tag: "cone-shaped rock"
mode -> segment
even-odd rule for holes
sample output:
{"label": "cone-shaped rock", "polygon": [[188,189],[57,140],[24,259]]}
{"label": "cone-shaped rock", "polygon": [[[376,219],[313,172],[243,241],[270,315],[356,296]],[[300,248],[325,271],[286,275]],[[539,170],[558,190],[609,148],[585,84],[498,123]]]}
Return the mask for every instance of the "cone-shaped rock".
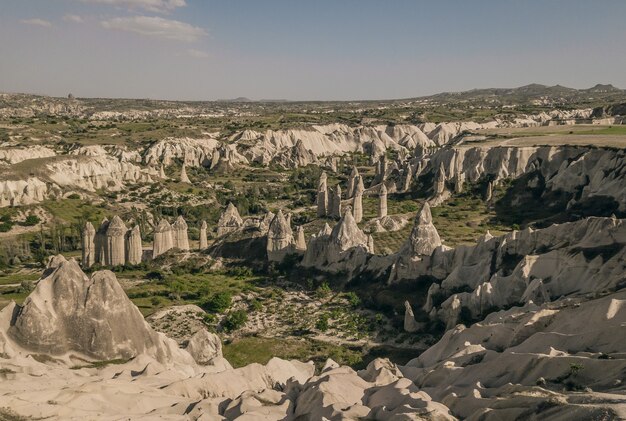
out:
{"label": "cone-shaped rock", "polygon": [[183,164],[181,169],[180,182],[184,183],[188,183],[191,184],[191,182],[187,175],[186,168],[185,164]]}
{"label": "cone-shaped rock", "polygon": [[418,214],[415,225],[410,235],[409,243],[412,253],[418,255],[431,255],[435,248],[441,246],[441,239],[435,227],[432,222],[432,217],[429,204],[426,201]]}
{"label": "cone-shaped rock", "polygon": [[368,241],[367,235],[359,228],[353,215],[351,210],[348,209],[341,220],[336,224],[331,233],[332,242],[337,245],[342,252],[352,247],[359,246],[367,247]]}
{"label": "cone-shaped rock", "polygon": [[186,222],[180,214],[172,225],[172,237],[173,247],[186,251],[190,249],[189,245],[188,234],[188,226]]}
{"label": "cone-shaped rock", "polygon": [[446,178],[444,165],[441,162],[435,181],[434,189],[436,197],[444,193],[445,187]]}
{"label": "cone-shaped rock", "polygon": [[263,234],[267,234],[270,225],[275,216],[274,212],[268,211],[261,220],[259,224],[259,231]]}
{"label": "cone-shaped rock", "polygon": [[153,259],[171,249],[173,246],[172,231],[172,227],[166,219],[161,219],[154,231],[153,252]]}
{"label": "cone-shaped rock", "polygon": [[351,172],[350,176],[348,180],[347,193],[347,198],[352,198],[354,195],[355,190],[358,180],[359,174],[358,170],[356,166],[354,166]]}
{"label": "cone-shaped rock", "polygon": [[202,251],[208,247],[207,232],[207,228],[208,228],[206,221],[203,220],[200,227],[199,242],[199,247]]}
{"label": "cone-shaped rock", "polygon": [[381,183],[381,186],[379,190],[379,198],[378,217],[381,218],[387,216],[387,189],[385,185],[385,183]]}
{"label": "cone-shaped rock", "polygon": [[218,236],[222,236],[229,233],[237,230],[243,226],[243,221],[239,214],[237,208],[231,203],[229,203],[226,209],[222,214],[218,222],[218,227],[217,232]]}
{"label": "cone-shaped rock", "polygon": [[339,184],[332,190],[332,200],[329,202],[331,203],[330,216],[334,218],[341,218],[341,188]]}
{"label": "cone-shaped rock", "polygon": [[293,233],[288,221],[280,209],[270,224],[267,236],[267,252],[268,260],[278,262],[282,261],[287,254],[293,253],[294,249],[294,242]]}
{"label": "cone-shaped rock", "polygon": [[86,222],[83,228],[82,237],[82,265],[84,268],[88,268],[92,266],[96,261],[95,240],[95,229],[91,222]]}
{"label": "cone-shaped rock", "polygon": [[299,252],[303,252],[306,251],[307,247],[304,230],[302,226],[298,226],[296,230],[295,246],[295,250]]}
{"label": "cone-shaped rock", "polygon": [[126,244],[126,259],[128,264],[135,265],[140,264],[142,260],[143,251],[142,244],[140,228],[137,224],[133,229],[128,231],[127,235]]}
{"label": "cone-shaped rock", "polygon": [[106,253],[105,264],[110,266],[125,265],[126,258],[125,236],[127,231],[127,228],[119,216],[115,215],[108,225],[105,236],[105,247]]}
{"label": "cone-shaped rock", "polygon": [[405,301],[404,305],[405,305],[404,329],[404,330],[410,333],[415,332],[419,330],[419,326],[415,319],[413,311],[409,302]]}

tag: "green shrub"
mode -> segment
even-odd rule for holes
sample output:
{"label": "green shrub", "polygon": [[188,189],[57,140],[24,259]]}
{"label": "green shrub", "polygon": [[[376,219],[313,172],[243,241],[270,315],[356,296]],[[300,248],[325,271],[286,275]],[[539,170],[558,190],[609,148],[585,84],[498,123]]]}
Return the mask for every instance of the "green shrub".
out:
{"label": "green shrub", "polygon": [[221,313],[228,309],[232,302],[232,297],[230,293],[226,292],[219,292],[210,297],[207,301],[204,302],[201,306],[205,311],[213,313]]}
{"label": "green shrub", "polygon": [[322,332],[326,332],[329,328],[329,315],[327,314],[324,314],[320,315],[315,325],[316,329],[320,330]]}
{"label": "green shrub", "polygon": [[244,326],[247,321],[247,313],[242,310],[238,310],[228,314],[223,323],[223,327],[227,332],[231,332],[240,328]]}

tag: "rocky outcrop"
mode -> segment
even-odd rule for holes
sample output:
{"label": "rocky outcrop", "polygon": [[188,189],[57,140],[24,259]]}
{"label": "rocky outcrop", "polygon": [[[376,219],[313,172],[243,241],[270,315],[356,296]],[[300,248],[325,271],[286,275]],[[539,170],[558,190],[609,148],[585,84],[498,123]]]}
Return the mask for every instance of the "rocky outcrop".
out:
{"label": "rocky outcrop", "polygon": [[208,227],[206,221],[203,220],[200,227],[199,234],[199,246],[200,250],[204,250],[208,248],[207,231]]}
{"label": "rocky outcrop", "polygon": [[217,235],[220,237],[232,232],[239,230],[243,225],[243,221],[239,214],[237,208],[231,203],[229,203],[226,209],[222,214],[218,222],[217,231]]}
{"label": "rocky outcrop", "polygon": [[270,224],[267,236],[267,253],[268,261],[273,262],[281,262],[285,257],[287,255],[295,252],[295,242],[290,224],[283,214],[281,209],[279,210]]}
{"label": "rocky outcrop", "polygon": [[172,238],[172,247],[184,251],[190,250],[188,235],[188,226],[186,222],[180,214],[175,221],[171,226]]}
{"label": "rocky outcrop", "polygon": [[419,256],[430,256],[434,250],[442,244],[441,239],[432,221],[432,216],[429,205],[426,201],[418,213],[414,227],[410,235],[408,243],[408,247],[412,254]]}
{"label": "rocky outcrop", "polygon": [[200,329],[191,337],[185,349],[199,365],[206,365],[211,363],[217,358],[222,358],[222,346],[221,341],[218,335],[210,332],[205,329]]}
{"label": "rocky outcrop", "polygon": [[302,167],[313,164],[318,164],[319,162],[315,154],[304,146],[304,142],[300,139],[298,139],[293,147],[279,153],[273,159],[271,162],[283,168],[288,169]]}
{"label": "rocky outcrop", "polygon": [[137,224],[133,229],[128,231],[126,235],[126,263],[133,265],[137,265],[141,263],[143,254],[142,242],[140,229]]}
{"label": "rocky outcrop", "polygon": [[306,239],[305,238],[305,234],[303,226],[298,226],[296,229],[295,244],[295,248],[296,252],[300,253],[304,253],[306,251],[307,247]]}
{"label": "rocky outcrop", "polygon": [[179,161],[185,162],[188,165],[196,167],[203,166],[209,166],[213,155],[221,143],[217,139],[210,137],[196,139],[190,138],[167,138],[159,141],[151,145],[143,154],[143,162],[148,165],[155,166],[161,163],[162,165],[169,166]]}
{"label": "rocky outcrop", "polygon": [[357,223],[361,222],[363,218],[363,208],[362,201],[364,190],[365,190],[362,176],[359,176],[355,188],[353,199],[353,206],[354,218]]}
{"label": "rocky outcrop", "polygon": [[[424,172],[433,174],[443,164],[446,170],[446,179],[454,179],[462,174],[465,181],[473,183],[487,179],[497,182],[506,179],[517,179],[524,175],[528,190],[537,191],[542,197],[554,193],[565,194],[568,198],[568,209],[585,204],[589,204],[595,200],[612,200],[615,204],[615,212],[626,212],[626,190],[622,188],[626,182],[626,152],[622,150],[569,146],[553,147],[544,146],[535,147],[458,147],[441,149],[433,153]],[[520,204],[525,200],[520,197]]]}
{"label": "rocky outcrop", "polygon": [[56,156],[56,153],[51,149],[43,146],[35,145],[28,147],[4,147],[0,148],[0,161],[3,161],[9,164],[16,164],[26,160],[51,157]]}
{"label": "rocky outcrop", "polygon": [[[141,354],[148,355],[162,362],[168,362],[175,358],[181,363],[187,362],[193,364],[193,360],[179,350],[176,343],[156,333],[148,326],[140,312],[127,297],[112,272],[106,271],[95,272],[89,279],[74,260],[67,261],[61,256],[56,256],[35,289],[27,298],[22,306],[16,306],[7,334],[17,344],[25,349],[50,355],[61,355],[71,352],[96,360],[130,359]],[[118,226],[118,222],[112,219],[112,225]]]}
{"label": "rocky outcrop", "polygon": [[153,250],[152,257],[155,258],[161,255],[174,247],[172,227],[167,220],[163,218],[159,222],[154,231]]}
{"label": "rocky outcrop", "polygon": [[409,302],[405,300],[404,304],[405,308],[404,323],[403,327],[405,332],[411,333],[416,332],[422,328],[417,322],[414,315],[412,308]]}
{"label": "rocky outcrop", "polygon": [[91,222],[86,221],[83,227],[82,236],[82,256],[81,263],[84,268],[88,268],[92,266],[96,261],[95,236],[96,232],[94,227]]}

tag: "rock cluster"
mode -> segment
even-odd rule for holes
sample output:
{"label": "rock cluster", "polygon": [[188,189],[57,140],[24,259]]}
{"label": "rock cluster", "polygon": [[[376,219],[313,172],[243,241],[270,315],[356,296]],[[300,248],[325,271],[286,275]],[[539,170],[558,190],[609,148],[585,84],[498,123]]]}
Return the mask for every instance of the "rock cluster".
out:
{"label": "rock cluster", "polygon": [[111,220],[104,219],[97,232],[89,221],[83,226],[82,239],[82,266],[86,268],[90,267],[96,263],[105,266],[115,266],[127,264],[135,265],[141,263],[143,252],[141,239],[141,235],[138,225],[129,230],[119,216],[115,215]]}
{"label": "rock cluster", "polygon": [[222,214],[219,219],[217,228],[217,232],[218,238],[232,232],[239,230],[243,225],[243,219],[241,218],[237,209],[232,203],[229,203],[226,209]]}

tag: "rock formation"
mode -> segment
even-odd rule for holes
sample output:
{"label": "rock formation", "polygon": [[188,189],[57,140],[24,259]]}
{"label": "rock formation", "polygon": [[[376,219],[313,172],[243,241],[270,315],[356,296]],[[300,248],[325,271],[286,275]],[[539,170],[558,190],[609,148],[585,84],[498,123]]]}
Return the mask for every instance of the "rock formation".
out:
{"label": "rock formation", "polygon": [[463,173],[457,175],[454,179],[455,183],[455,193],[458,194],[463,192],[465,177]]}
{"label": "rock formation", "polygon": [[106,229],[104,241],[104,255],[105,253],[103,264],[109,266],[125,265],[126,259],[126,240],[125,242],[127,228],[119,216],[115,215],[109,223]]}
{"label": "rock formation", "polygon": [[379,196],[378,217],[382,218],[387,216],[387,189],[385,185],[385,183],[381,183],[379,190]]}
{"label": "rock formation", "polygon": [[374,254],[375,252],[374,240],[371,234],[367,236],[367,247],[368,251],[370,254]]}
{"label": "rock formation", "polygon": [[200,250],[205,250],[208,246],[207,233],[207,229],[208,227],[206,221],[203,220],[200,227],[199,234],[199,246]]}
{"label": "rock formation", "polygon": [[420,330],[420,325],[416,322],[412,308],[409,302],[405,301],[404,305],[405,307],[404,326],[404,331],[407,332],[412,333]]}
{"label": "rock formation", "polygon": [[96,232],[94,227],[90,222],[86,222],[83,227],[82,238],[82,258],[81,263],[84,268],[88,268],[92,266],[96,261],[95,236]]}
{"label": "rock formation", "polygon": [[414,172],[414,169],[412,165],[408,162],[407,162],[404,169],[403,176],[404,178],[402,184],[402,191],[404,192],[408,192],[410,188]]}
{"label": "rock formation", "polygon": [[436,196],[440,196],[444,193],[446,184],[446,178],[445,169],[443,165],[443,163],[440,164],[435,180],[433,189],[434,191],[434,195]]}
{"label": "rock formation", "polygon": [[175,221],[171,226],[172,238],[172,247],[181,250],[186,251],[190,250],[188,235],[188,226],[182,215],[179,215]]}
{"label": "rock formation", "polygon": [[303,258],[302,265],[305,267],[315,267],[321,270],[332,272],[343,270],[350,272],[361,266],[365,263],[369,249],[369,241],[368,237],[358,226],[352,214],[352,210],[348,208],[339,222],[329,231],[327,226],[317,235],[312,237]]}
{"label": "rock formation", "polygon": [[161,164],[159,168],[159,177],[164,180],[168,179],[165,173],[163,164]]}
{"label": "rock formation", "polygon": [[425,202],[417,216],[416,221],[408,241],[410,251],[415,255],[422,256],[430,256],[434,250],[442,244],[440,237],[432,221],[432,216],[428,202]]}
{"label": "rock formation", "polygon": [[133,229],[128,231],[126,235],[126,263],[133,265],[141,264],[143,253],[142,242],[140,229],[137,224]]}
{"label": "rock formation", "polygon": [[[14,311],[15,315],[8,329],[8,336],[19,345],[32,351],[53,355],[61,355],[70,352],[97,360],[130,359],[143,353],[163,362],[171,361],[175,357],[192,364],[192,360],[179,350],[176,343],[154,332],[147,324],[139,311],[128,298],[117,281],[114,274],[109,271],[97,271],[89,279],[74,260],[67,261],[61,256],[55,256],[43,277],[21,307],[17,307]],[[110,223],[115,227],[119,226],[119,222],[114,219]]]}
{"label": "rock formation", "polygon": [[291,254],[295,251],[294,247],[295,243],[292,230],[290,224],[283,214],[280,209],[270,224],[267,236],[267,255],[269,261],[277,262],[281,262],[287,254]]}
{"label": "rock formation", "polygon": [[298,226],[296,229],[295,246],[295,250],[300,253],[302,253],[306,251],[307,247],[305,236],[305,234],[303,226]]}
{"label": "rock formation", "polygon": [[259,222],[259,230],[262,235],[264,235],[268,232],[270,224],[276,215],[272,212],[270,211],[269,210]]}
{"label": "rock formation", "polygon": [[103,265],[107,264],[108,256],[107,258],[106,237],[106,232],[110,221],[106,218],[104,218],[96,232],[95,239],[94,243],[95,243],[96,260],[95,261]]}
{"label": "rock formation", "polygon": [[341,218],[341,188],[339,184],[337,184],[334,189],[330,190],[331,199],[329,201],[330,207],[329,216],[333,218],[337,218],[337,219]]}
{"label": "rock formation", "polygon": [[492,198],[493,192],[493,181],[489,181],[487,184],[484,198],[486,202],[490,202]]}
{"label": "rock formation", "polygon": [[243,225],[243,221],[239,214],[237,208],[231,203],[229,203],[226,209],[222,214],[218,222],[217,235],[221,237],[227,234],[239,230]]}
{"label": "rock formation", "polygon": [[353,197],[355,192],[356,184],[358,183],[359,173],[359,172],[356,166],[354,166],[350,174],[348,181],[346,196],[349,199]]}
{"label": "rock formation", "polygon": [[171,249],[174,246],[173,239],[172,227],[167,220],[163,218],[159,222],[157,226],[154,231],[153,249],[153,253],[152,257],[155,258]]}
{"label": "rock formation", "polygon": [[182,183],[186,183],[191,184],[191,182],[187,175],[186,169],[186,165],[183,163],[181,170],[180,181]]}
{"label": "rock formation", "polygon": [[319,182],[318,186],[317,199],[316,201],[317,205],[317,217],[324,217],[328,215],[329,209],[329,195],[327,183],[327,176],[325,172],[322,172]]}
{"label": "rock formation", "polygon": [[359,176],[355,188],[353,199],[353,206],[354,218],[357,223],[361,222],[363,218],[363,210],[362,199],[364,191],[365,190],[362,176]]}

